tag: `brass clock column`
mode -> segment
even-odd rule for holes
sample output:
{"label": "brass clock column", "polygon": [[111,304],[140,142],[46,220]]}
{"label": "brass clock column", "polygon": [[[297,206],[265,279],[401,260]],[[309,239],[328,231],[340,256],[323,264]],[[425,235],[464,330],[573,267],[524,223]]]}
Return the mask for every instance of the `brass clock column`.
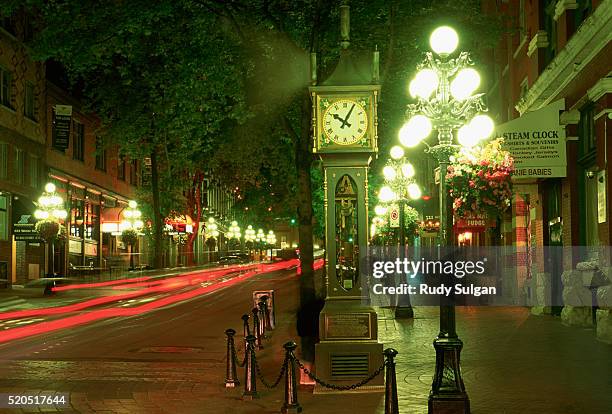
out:
{"label": "brass clock column", "polygon": [[[377,107],[380,90],[378,83],[378,52],[374,52],[373,62],[362,70],[349,50],[349,7],[344,4],[341,8],[341,54],[337,67],[330,77],[320,84],[316,82],[316,54],[311,57],[311,84],[310,91],[313,108],[313,151],[322,161],[325,179],[326,255],[326,301],[319,318],[320,341],[315,348],[316,376],[331,384],[346,385],[356,383],[369,376],[383,364],[383,346],[378,342],[377,329],[377,314],[367,301],[367,286],[361,286],[359,271],[367,249],[367,207],[368,167],[373,155],[377,152]],[[380,375],[359,390],[382,390],[384,378]],[[330,391],[316,384],[315,393]]]}

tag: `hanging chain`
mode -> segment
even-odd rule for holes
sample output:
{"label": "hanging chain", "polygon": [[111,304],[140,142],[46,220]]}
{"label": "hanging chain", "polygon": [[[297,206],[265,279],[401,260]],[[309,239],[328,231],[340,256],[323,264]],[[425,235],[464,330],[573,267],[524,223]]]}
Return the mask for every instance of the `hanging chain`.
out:
{"label": "hanging chain", "polygon": [[236,352],[235,347],[232,347],[232,356],[236,365],[240,367],[244,367],[246,363],[247,358],[247,354],[246,352],[243,360],[241,364],[239,361]]}
{"label": "hanging chain", "polygon": [[384,370],[386,363],[386,361],[375,371],[368,377],[361,381],[355,384],[349,385],[337,385],[328,383],[322,380],[317,377],[309,370],[305,367],[297,357],[294,357],[294,359],[298,365],[301,370],[306,374],[313,380],[323,387],[335,390],[342,391],[353,390],[362,386],[368,383],[380,374]]}
{"label": "hanging chain", "polygon": [[262,374],[256,358],[255,352],[256,351],[252,350],[254,363],[256,371],[258,377],[265,387],[270,389],[275,387],[279,384],[283,377],[287,368],[288,363],[288,359],[286,356],[284,361],[280,372],[277,378],[273,384],[269,384],[265,379]]}

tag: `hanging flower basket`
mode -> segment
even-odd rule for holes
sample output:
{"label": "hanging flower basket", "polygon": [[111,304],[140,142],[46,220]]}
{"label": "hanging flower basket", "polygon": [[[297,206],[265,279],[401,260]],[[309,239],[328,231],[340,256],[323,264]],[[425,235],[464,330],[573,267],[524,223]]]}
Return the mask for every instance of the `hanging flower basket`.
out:
{"label": "hanging flower basket", "polygon": [[60,232],[60,224],[52,220],[47,219],[43,220],[39,220],[35,225],[35,229],[39,234],[42,239],[47,243],[54,240],[58,236]]}
{"label": "hanging flower basket", "polygon": [[121,235],[122,239],[123,242],[128,245],[133,246],[137,243],[138,237],[138,232],[135,230],[131,229],[127,229],[123,231]]}
{"label": "hanging flower basket", "polygon": [[450,195],[453,200],[453,210],[457,217],[464,218],[487,214],[490,218],[497,217],[509,208],[512,196],[512,185],[511,176],[514,170],[514,161],[509,152],[501,149],[503,138],[498,138],[481,147],[476,147],[472,149],[463,149],[451,157],[451,164],[448,168],[446,177]]}

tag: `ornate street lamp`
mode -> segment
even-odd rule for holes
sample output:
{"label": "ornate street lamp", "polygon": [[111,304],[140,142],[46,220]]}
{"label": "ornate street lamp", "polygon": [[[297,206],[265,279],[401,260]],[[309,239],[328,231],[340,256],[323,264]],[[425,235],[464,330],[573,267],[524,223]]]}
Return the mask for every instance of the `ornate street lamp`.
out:
{"label": "ornate street lamp", "polygon": [[[394,146],[391,150],[391,158],[383,169],[383,173],[385,180],[385,192],[381,191],[384,200],[388,200],[399,203],[399,236],[400,260],[403,260],[405,253],[405,243],[406,239],[405,230],[405,207],[410,200],[420,199],[421,195],[421,191],[418,185],[414,182],[415,170],[412,164],[406,160],[403,149],[398,146]],[[397,299],[397,305],[395,308],[395,317],[399,319],[414,318],[414,313],[410,301],[409,295],[399,295]]]}
{"label": "ornate street lamp", "polygon": [[140,210],[137,209],[137,201],[131,200],[128,204],[128,208],[123,210],[123,221],[118,225],[122,233],[122,240],[130,246],[130,269],[134,270],[134,247],[137,243],[140,230],[145,226],[141,218],[142,214]]}
{"label": "ornate street lamp", "polygon": [[264,229],[258,229],[255,237],[257,249],[258,249],[259,260],[261,260],[261,254],[266,240],[266,236],[263,230]]}
{"label": "ornate street lamp", "polygon": [[37,220],[36,229],[50,250],[49,255],[48,272],[47,277],[54,277],[54,241],[56,237],[60,232],[61,228],[60,220],[64,220],[67,216],[67,212],[64,207],[64,201],[56,192],[56,186],[52,183],[46,183],[43,194],[39,198],[37,203],[38,207],[33,214]]}
{"label": "ornate street lamp", "polygon": [[238,225],[237,221],[232,221],[227,233],[226,234],[227,237],[233,248],[237,246],[239,249],[240,247],[241,230]]}
{"label": "ornate street lamp", "polygon": [[246,230],[245,231],[245,237],[244,235],[245,241],[245,245],[247,248],[249,252],[250,255],[250,250],[253,248],[254,244],[256,238],[255,231],[252,226],[253,225],[248,225]]}
{"label": "ornate street lamp", "polygon": [[[413,147],[417,145],[431,133],[433,129],[437,130],[438,143],[427,148],[426,152],[430,153],[437,159],[440,169],[439,191],[440,209],[440,246],[449,246],[452,242],[452,211],[445,178],[451,155],[462,146],[469,147],[490,136],[494,129],[493,120],[482,113],[487,110],[482,99],[482,93],[474,94],[480,84],[480,76],[472,67],[473,63],[468,52],[462,52],[455,58],[450,57],[458,45],[458,34],[450,27],[444,26],[435,30],[430,37],[430,45],[435,54],[427,51],[424,61],[418,65],[419,72],[409,85],[410,94],[418,101],[407,106],[407,114],[410,118],[399,132],[399,141],[406,147]],[[469,413],[469,399],[465,389],[460,370],[460,352],[463,345],[456,332],[454,300],[441,297],[440,310],[440,331],[434,342],[436,353],[436,366],[429,399],[429,413]],[[453,143],[453,134],[456,129],[459,146]]]}
{"label": "ornate street lamp", "polygon": [[266,236],[266,244],[269,246],[270,250],[270,259],[272,259],[273,251],[273,249],[276,243],[276,237],[273,231],[274,230],[269,230],[268,234]]}
{"label": "ornate street lamp", "polygon": [[212,260],[212,255],[214,251],[219,234],[218,227],[215,221],[214,217],[210,217],[207,222],[205,229],[205,234],[206,244],[208,245],[209,251],[208,249],[209,255],[209,264]]}

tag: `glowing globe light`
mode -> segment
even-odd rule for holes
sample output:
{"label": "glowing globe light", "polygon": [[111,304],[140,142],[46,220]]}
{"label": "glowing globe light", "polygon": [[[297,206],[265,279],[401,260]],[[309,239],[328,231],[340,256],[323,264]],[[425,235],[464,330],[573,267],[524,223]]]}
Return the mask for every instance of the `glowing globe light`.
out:
{"label": "glowing globe light", "polygon": [[137,206],[137,202],[133,200],[130,200],[128,204],[130,208],[135,209]]}
{"label": "glowing globe light", "polygon": [[422,193],[419,187],[416,183],[412,183],[407,186],[408,193],[411,199],[418,199],[421,197]]}
{"label": "glowing globe light", "polygon": [[43,220],[48,218],[49,217],[49,213],[46,211],[40,210],[36,210],[34,214],[35,218],[39,220]]}
{"label": "glowing globe light", "polygon": [[208,220],[209,223],[214,223],[215,221],[214,217],[210,217]]}
{"label": "glowing globe light", "polygon": [[52,214],[55,218],[59,219],[63,219],[67,217],[67,213],[65,210],[57,209],[55,210],[53,210]]}
{"label": "glowing globe light", "polygon": [[406,163],[401,166],[402,175],[407,178],[411,178],[414,177],[415,173],[415,169],[413,165],[409,163]]}
{"label": "glowing globe light", "polygon": [[479,141],[479,137],[475,134],[471,124],[467,124],[458,129],[457,135],[457,139],[460,145],[470,148],[476,145]]}
{"label": "glowing globe light", "polygon": [[131,218],[133,213],[132,212],[131,210],[125,210],[123,213],[124,217],[129,218]]}
{"label": "glowing globe light", "polygon": [[415,78],[411,81],[409,85],[409,89],[410,95],[414,98],[419,97],[423,99],[428,99],[431,95],[438,87],[439,83],[439,79],[437,73],[433,69],[427,68],[418,72]]}
{"label": "glowing globe light", "polygon": [[393,159],[399,159],[403,157],[404,155],[404,151],[402,147],[395,145],[397,146],[393,146],[390,151],[390,154]]}
{"label": "glowing globe light", "polygon": [[474,133],[478,139],[484,139],[489,137],[493,133],[494,129],[494,122],[489,116],[481,114],[476,116],[471,120],[469,124]]}
{"label": "glowing globe light", "polygon": [[384,202],[388,202],[392,201],[396,199],[396,195],[394,191],[389,187],[387,186],[383,186],[385,187],[382,187],[379,193],[379,197],[380,201]]}
{"label": "glowing globe light", "polygon": [[134,223],[134,227],[137,229],[139,229],[143,227],[144,226],[144,222],[141,220],[136,220]]}
{"label": "glowing globe light", "polygon": [[47,183],[45,186],[45,192],[50,193],[51,193],[55,192],[56,188],[55,184],[51,183]]}
{"label": "glowing globe light", "polygon": [[430,37],[430,46],[434,52],[440,55],[444,55],[449,54],[455,51],[458,45],[458,41],[459,41],[457,33],[455,30],[448,26],[441,26],[433,31]]}
{"label": "glowing globe light", "polygon": [[471,68],[465,68],[460,70],[451,83],[450,86],[451,95],[457,100],[461,101],[471,96],[480,84],[480,76],[477,71]]}
{"label": "glowing globe light", "polygon": [[432,125],[430,120],[426,116],[418,114],[414,116],[401,127],[399,134],[400,143],[406,147],[414,147],[430,134],[432,130]]}
{"label": "glowing globe light", "polygon": [[375,211],[376,215],[381,216],[385,215],[387,212],[387,208],[383,206],[379,205],[378,204],[375,208]]}
{"label": "glowing globe light", "polygon": [[383,174],[385,178],[385,179],[390,180],[390,181],[395,179],[397,175],[397,174],[394,168],[393,167],[388,165],[383,168]]}

